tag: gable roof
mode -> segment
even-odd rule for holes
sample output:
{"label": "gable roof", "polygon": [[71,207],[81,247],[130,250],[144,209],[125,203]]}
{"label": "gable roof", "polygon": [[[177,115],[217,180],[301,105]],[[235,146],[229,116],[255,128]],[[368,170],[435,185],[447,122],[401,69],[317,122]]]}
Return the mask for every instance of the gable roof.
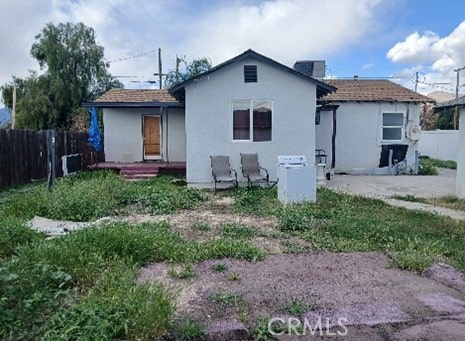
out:
{"label": "gable roof", "polygon": [[227,66],[245,59],[252,58],[302,78],[316,84],[317,88],[317,98],[336,90],[336,88],[322,81],[320,81],[308,75],[284,65],[270,58],[258,53],[251,49],[249,49],[237,56],[224,62],[197,76],[188,79],[180,83],[174,85],[168,89],[169,93],[179,101],[184,103],[185,97],[185,86],[197,80],[207,76]]}
{"label": "gable roof", "polygon": [[105,107],[149,107],[172,106],[182,106],[175,98],[170,95],[166,89],[121,89],[112,89],[107,92],[98,98],[93,102],[84,103],[84,106]]}
{"label": "gable roof", "polygon": [[420,102],[435,102],[433,99],[415,92],[391,81],[378,79],[361,79],[353,80],[329,79],[324,81],[337,88],[336,92],[327,95],[319,99],[320,102],[345,102],[349,101],[364,102]]}

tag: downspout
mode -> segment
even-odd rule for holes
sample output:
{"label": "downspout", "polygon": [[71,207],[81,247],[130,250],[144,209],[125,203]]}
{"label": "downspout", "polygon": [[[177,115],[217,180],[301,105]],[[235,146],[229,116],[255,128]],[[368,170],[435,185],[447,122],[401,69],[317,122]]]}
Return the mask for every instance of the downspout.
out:
{"label": "downspout", "polygon": [[334,170],[336,161],[336,141],[337,121],[337,110],[338,106],[333,106],[333,113],[332,140],[332,152],[331,169]]}
{"label": "downspout", "polygon": [[168,116],[168,107],[165,107],[165,112],[166,116],[165,121],[166,119],[166,162],[169,163],[169,128],[168,121],[169,123]]}

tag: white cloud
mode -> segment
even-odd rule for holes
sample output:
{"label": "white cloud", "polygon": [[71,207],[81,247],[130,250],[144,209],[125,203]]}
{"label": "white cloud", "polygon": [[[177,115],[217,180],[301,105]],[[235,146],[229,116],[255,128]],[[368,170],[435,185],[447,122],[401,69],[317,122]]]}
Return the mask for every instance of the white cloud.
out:
{"label": "white cloud", "polygon": [[394,45],[387,53],[387,57],[396,63],[409,63],[420,64],[424,70],[429,70],[423,74],[424,80],[421,84],[420,90],[424,93],[436,90],[452,91],[453,93],[456,80],[456,74],[453,70],[465,65],[465,21],[463,21],[454,31],[447,36],[443,37],[439,37],[436,33],[428,32],[421,36],[416,32],[408,36],[405,40]]}
{"label": "white cloud", "polygon": [[418,32],[415,32],[410,35],[402,42],[398,43],[388,51],[387,56],[390,59],[394,62],[407,63],[419,63],[430,62],[435,59],[435,53],[432,53],[434,44],[440,40],[439,36],[433,32],[428,31],[424,35],[420,36]]}
{"label": "white cloud", "polygon": [[[153,53],[137,58],[128,58],[141,53],[162,47],[164,72],[174,67],[176,54],[185,55],[188,60],[197,57],[209,56],[215,65],[249,48],[289,65],[299,59],[325,59],[331,54],[358,43],[377,26],[376,10],[381,7],[382,0],[245,0],[201,2],[193,2],[189,0],[159,0],[155,1],[113,0],[61,0],[41,1],[18,0],[14,1],[0,1],[0,12],[2,16],[0,23],[0,52],[2,63],[0,70],[0,85],[10,81],[12,75],[26,77],[28,69],[38,69],[38,65],[29,52],[35,37],[47,23],[74,22],[81,21],[95,29],[98,43],[105,47],[105,55],[108,60],[128,59],[111,63],[110,72],[114,75],[136,75],[146,80],[155,78],[152,73],[157,72],[157,54]],[[136,84],[127,83],[130,87]]]}
{"label": "white cloud", "polygon": [[264,1],[258,5],[237,7],[233,6],[227,7],[194,25],[194,32],[190,34],[189,49],[196,54],[212,56],[216,61],[222,61],[249,48],[254,49],[271,57],[288,64],[292,63],[298,59],[311,58],[320,58],[348,46],[358,43],[369,30],[371,26],[376,24],[373,12],[379,1],[361,0],[324,1],[316,0],[276,0],[272,1]]}
{"label": "white cloud", "polygon": [[373,63],[366,63],[368,64],[364,64],[362,67],[363,70],[367,70],[372,68],[376,65]]}

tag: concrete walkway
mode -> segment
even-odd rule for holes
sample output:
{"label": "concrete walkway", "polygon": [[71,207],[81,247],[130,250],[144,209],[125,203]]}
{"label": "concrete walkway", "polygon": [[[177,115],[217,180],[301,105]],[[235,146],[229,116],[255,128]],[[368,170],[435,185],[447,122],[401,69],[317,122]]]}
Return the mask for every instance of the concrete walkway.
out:
{"label": "concrete walkway", "polygon": [[335,175],[327,182],[326,186],[331,189],[340,192],[373,198],[380,199],[391,205],[414,210],[419,210],[449,217],[458,220],[465,220],[465,212],[422,203],[393,199],[394,196],[399,196],[412,195],[416,197],[427,198],[441,197],[455,195],[455,181],[456,171],[448,169],[441,169],[438,176],[410,176],[406,175],[394,176],[373,176],[351,175]]}

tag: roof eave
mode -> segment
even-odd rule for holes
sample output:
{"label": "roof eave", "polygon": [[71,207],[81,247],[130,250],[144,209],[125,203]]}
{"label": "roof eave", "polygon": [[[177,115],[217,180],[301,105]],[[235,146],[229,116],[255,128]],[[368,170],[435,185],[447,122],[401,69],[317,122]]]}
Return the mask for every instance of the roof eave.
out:
{"label": "roof eave", "polygon": [[177,102],[165,102],[154,101],[150,102],[83,102],[81,106],[86,107],[111,108],[156,108],[163,107],[180,108],[184,108],[184,104]]}
{"label": "roof eave", "polygon": [[334,102],[371,102],[376,103],[381,102],[402,103],[414,103],[418,104],[423,103],[435,103],[434,99],[433,101],[427,100],[429,101],[421,100],[406,100],[386,99],[378,99],[374,100],[366,99],[326,99],[322,98],[324,99],[318,99],[319,102],[323,102],[327,103]]}

